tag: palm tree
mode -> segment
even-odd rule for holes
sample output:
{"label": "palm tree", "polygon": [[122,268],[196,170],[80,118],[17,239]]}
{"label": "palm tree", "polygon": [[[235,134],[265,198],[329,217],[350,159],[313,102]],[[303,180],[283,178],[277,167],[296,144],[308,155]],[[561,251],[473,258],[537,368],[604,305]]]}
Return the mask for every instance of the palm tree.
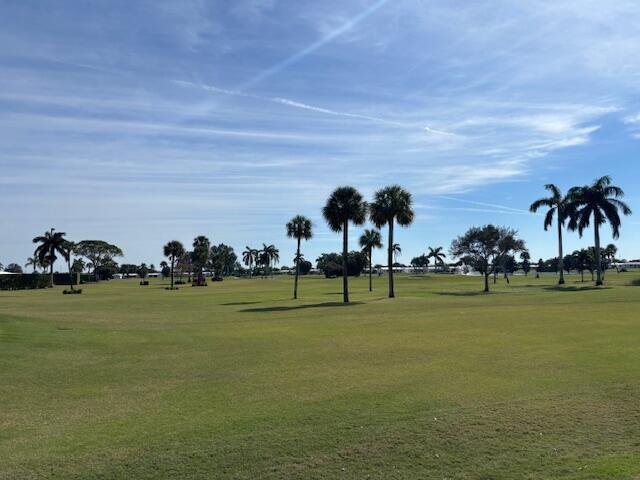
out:
{"label": "palm tree", "polygon": [[258,257],[258,250],[250,248],[251,247],[246,246],[244,251],[242,253],[243,263],[249,267],[249,276],[252,277],[254,261],[257,261]]}
{"label": "palm tree", "polygon": [[81,279],[81,274],[83,271],[85,267],[85,262],[80,258],[76,258],[73,262],[71,266],[72,271],[76,273],[76,282],[79,286],[80,285]]}
{"label": "palm tree", "polygon": [[323,208],[323,215],[330,229],[335,232],[342,232],[343,236],[342,262],[343,272],[343,299],[344,303],[349,303],[348,280],[348,229],[350,221],[355,225],[361,225],[366,221],[367,205],[362,196],[355,188],[348,186],[338,188],[332,192]]}
{"label": "palm tree", "polygon": [[553,222],[554,215],[556,215],[559,256],[558,254],[560,275],[558,283],[561,285],[565,283],[564,275],[563,254],[563,241],[562,232],[564,224],[569,215],[568,206],[568,196],[563,196],[559,188],[553,184],[548,184],[544,186],[552,195],[548,197],[540,198],[531,204],[530,209],[531,213],[536,213],[542,207],[548,207],[544,223],[544,229],[546,232]]}
{"label": "palm tree", "polygon": [[69,276],[69,284],[70,290],[74,291],[73,276],[73,271],[71,263],[71,257],[75,246],[74,242],[69,241],[65,240],[63,248],[64,250],[63,258],[66,260],[68,268]]}
{"label": "palm tree", "polygon": [[378,230],[370,229],[366,229],[359,239],[359,244],[366,255],[368,260],[369,266],[369,291],[372,292],[372,250],[375,248],[382,248],[382,238],[381,234]]}
{"label": "palm tree", "polygon": [[621,222],[619,210],[625,215],[631,215],[632,211],[628,205],[619,198],[624,197],[624,192],[620,187],[613,185],[611,177],[604,176],[594,181],[592,185],[572,188],[568,194],[571,217],[569,224],[569,229],[578,231],[581,237],[586,228],[588,228],[593,216],[596,266],[597,272],[596,285],[602,285],[602,268],[600,256],[600,226],[608,222],[611,227],[614,240],[618,238]]}
{"label": "palm tree", "polygon": [[66,241],[64,232],[55,232],[55,228],[51,228],[50,231],[46,232],[42,236],[38,236],[33,239],[33,243],[39,244],[34,253],[40,263],[49,265],[50,271],[50,286],[54,287],[53,272],[54,261],[57,259],[56,252],[64,257],[66,255],[65,244]]}
{"label": "palm tree", "polygon": [[33,267],[33,273],[36,273],[37,267],[39,266],[39,262],[37,256],[33,255],[35,256],[28,257],[25,266],[25,268]]}
{"label": "palm tree", "polygon": [[414,212],[412,208],[412,197],[410,193],[398,185],[394,185],[381,189],[374,194],[374,199],[370,207],[370,219],[378,229],[387,224],[388,230],[388,254],[389,298],[395,298],[393,275],[393,270],[394,222],[403,227],[410,226],[414,218]]}
{"label": "palm tree", "polygon": [[170,259],[171,277],[171,285],[170,289],[173,290],[174,288],[174,271],[175,263],[176,259],[185,256],[185,250],[183,244],[176,240],[174,240],[167,243],[164,247],[163,254]]}
{"label": "palm tree", "polygon": [[520,253],[520,258],[522,262],[523,269],[525,273],[525,277],[529,275],[528,274],[530,269],[530,261],[531,257],[529,251],[525,250],[524,251]]}
{"label": "palm tree", "polygon": [[392,248],[394,259],[395,262],[397,262],[398,258],[401,256],[402,252],[402,250],[399,243],[395,243]]}
{"label": "palm tree", "polygon": [[312,222],[307,218],[297,214],[286,226],[287,232],[287,236],[291,238],[295,238],[297,242],[296,259],[295,263],[296,267],[294,285],[294,293],[293,298],[297,299],[298,282],[299,274],[299,267],[301,259],[300,248],[302,239],[307,240],[312,239]]}
{"label": "palm tree", "polygon": [[[615,263],[616,261],[615,257],[617,253],[618,249],[613,243],[609,243],[604,250],[604,254],[608,264],[611,263]],[[616,270],[619,274],[619,271],[617,265],[615,266]],[[603,274],[605,273],[604,271]]]}
{"label": "palm tree", "polygon": [[434,273],[438,264],[444,267],[444,259],[446,256],[443,251],[443,247],[435,247],[437,248],[428,247],[429,251],[427,258],[434,258]]}

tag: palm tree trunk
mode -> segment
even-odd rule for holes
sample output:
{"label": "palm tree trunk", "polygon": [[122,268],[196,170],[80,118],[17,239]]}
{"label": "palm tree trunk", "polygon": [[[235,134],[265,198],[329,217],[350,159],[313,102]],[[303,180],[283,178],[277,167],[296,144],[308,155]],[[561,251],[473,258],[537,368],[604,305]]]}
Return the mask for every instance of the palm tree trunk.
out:
{"label": "palm tree trunk", "polygon": [[369,260],[369,291],[372,292],[372,249],[370,246],[369,251],[369,256],[368,254]]}
{"label": "palm tree trunk", "polygon": [[54,286],[54,279],[53,264],[53,260],[51,260],[50,269],[50,287],[53,288]]}
{"label": "palm tree trunk", "polygon": [[347,264],[348,258],[348,221],[346,221],[343,226],[343,252],[342,256],[343,264],[343,303],[349,303],[348,280],[348,268]]}
{"label": "palm tree trunk", "polygon": [[484,292],[489,292],[489,272],[487,271],[484,275]]}
{"label": "palm tree trunk", "polygon": [[602,270],[600,250],[600,241],[599,226],[598,222],[596,218],[594,218],[594,225],[595,247],[596,265],[597,271],[596,286],[603,285],[602,276]]}
{"label": "palm tree trunk", "polygon": [[175,257],[172,257],[171,260],[171,290],[175,289],[174,288],[174,261]]}
{"label": "palm tree trunk", "polygon": [[67,260],[68,265],[69,277],[69,285],[71,290],[74,290],[73,279],[73,275],[72,273],[70,260]]}
{"label": "palm tree trunk", "polygon": [[388,251],[388,290],[389,288],[388,297],[393,299],[395,296],[394,288],[393,267],[393,245],[394,237],[393,239],[394,229],[394,221],[392,218],[388,223],[389,236]]}
{"label": "palm tree trunk", "polygon": [[562,227],[562,223],[559,217],[557,222],[558,226],[558,231],[559,253],[559,262],[560,276],[558,284],[561,285],[565,284],[564,273],[564,265],[563,248]]}
{"label": "palm tree trunk", "polygon": [[296,265],[296,267],[294,285],[294,299],[297,299],[298,281],[299,274],[300,254],[300,244],[301,240],[298,236],[297,243]]}

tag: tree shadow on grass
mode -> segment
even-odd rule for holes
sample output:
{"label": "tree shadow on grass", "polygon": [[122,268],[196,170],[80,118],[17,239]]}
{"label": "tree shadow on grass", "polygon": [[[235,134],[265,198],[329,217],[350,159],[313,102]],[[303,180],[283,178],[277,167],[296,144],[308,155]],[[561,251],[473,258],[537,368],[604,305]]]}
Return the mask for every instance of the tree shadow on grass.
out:
{"label": "tree shadow on grass", "polygon": [[235,302],[223,303],[219,305],[226,306],[237,306],[250,305],[262,303],[259,301],[247,301],[245,302]]}
{"label": "tree shadow on grass", "polygon": [[571,292],[577,292],[599,290],[607,290],[613,288],[608,286],[561,286],[548,286],[542,287],[544,290],[551,291],[568,293]]}
{"label": "tree shadow on grass", "polygon": [[362,304],[365,302],[353,302],[349,303],[337,302],[322,302],[324,303],[309,304],[290,306],[282,306],[262,307],[239,310],[240,312],[257,313],[282,312],[316,308],[339,307],[348,307]]}
{"label": "tree shadow on grass", "polygon": [[480,291],[460,291],[456,292],[450,291],[443,291],[441,292],[434,292],[436,295],[447,296],[463,297],[482,296],[500,294],[507,293],[500,291],[492,291],[488,292]]}

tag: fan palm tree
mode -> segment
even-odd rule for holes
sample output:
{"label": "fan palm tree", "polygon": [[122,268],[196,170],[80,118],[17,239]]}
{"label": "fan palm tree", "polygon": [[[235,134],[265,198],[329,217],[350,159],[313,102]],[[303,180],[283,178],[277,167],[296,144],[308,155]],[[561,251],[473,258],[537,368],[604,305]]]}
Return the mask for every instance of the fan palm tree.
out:
{"label": "fan palm tree", "polygon": [[[607,264],[614,263],[616,262],[616,259],[615,259],[618,249],[612,242],[605,247],[604,252],[605,257],[607,261]],[[619,273],[618,266],[616,265],[615,267],[617,272]]]}
{"label": "fan palm tree", "polygon": [[38,236],[33,239],[33,243],[39,244],[35,250],[34,255],[41,264],[47,264],[50,269],[50,286],[54,287],[53,272],[54,263],[57,258],[56,252],[57,253],[64,257],[66,255],[65,244],[66,241],[64,232],[55,232],[55,228],[51,228],[50,231],[46,232],[42,236]]}
{"label": "fan palm tree", "polygon": [[270,275],[272,273],[272,269],[279,261],[279,250],[272,244],[269,245],[263,244],[263,248],[259,255],[263,264],[265,265],[265,277],[267,273],[267,268]]}
{"label": "fan palm tree", "polygon": [[611,227],[614,240],[619,237],[621,222],[619,211],[626,215],[632,215],[630,207],[619,198],[624,198],[624,192],[620,187],[613,185],[611,177],[604,176],[594,181],[590,186],[574,187],[568,192],[570,217],[569,230],[577,230],[581,236],[593,219],[595,251],[595,260],[597,272],[596,283],[599,286],[603,284],[600,244],[600,227],[608,222]]}
{"label": "fan palm tree", "polygon": [[298,282],[299,274],[299,267],[301,259],[300,247],[302,239],[307,240],[312,239],[312,221],[301,215],[296,215],[286,226],[287,236],[291,238],[295,238],[297,242],[296,259],[295,264],[296,268],[295,272],[294,289],[293,299],[297,299]]}
{"label": "fan palm tree", "polygon": [[165,245],[163,250],[164,256],[170,258],[171,278],[171,285],[170,289],[173,290],[174,288],[174,271],[176,259],[185,256],[185,250],[183,244],[176,240],[174,240],[169,242]]}
{"label": "fan palm tree", "polygon": [[546,232],[553,223],[554,216],[556,216],[558,243],[558,251],[559,269],[560,275],[558,283],[561,285],[565,283],[564,275],[563,254],[563,237],[562,233],[564,224],[569,215],[568,209],[569,205],[567,196],[563,196],[559,188],[553,184],[548,184],[544,187],[552,194],[548,197],[540,198],[531,204],[530,209],[531,213],[535,213],[542,207],[548,207],[544,222],[544,229]]}
{"label": "fan palm tree", "polygon": [[372,250],[375,248],[382,248],[382,238],[381,234],[378,230],[370,229],[366,229],[360,237],[359,242],[363,252],[367,257],[369,265],[369,291],[372,292]]}
{"label": "fan palm tree", "polygon": [[410,193],[398,185],[389,186],[377,191],[374,195],[374,199],[370,207],[370,219],[378,229],[386,225],[388,228],[388,253],[387,257],[388,265],[389,287],[389,298],[395,298],[393,271],[394,223],[406,228],[413,222],[414,216],[414,212],[412,208],[412,197]]}
{"label": "fan palm tree", "polygon": [[361,225],[366,221],[367,208],[367,204],[360,193],[355,188],[348,186],[338,188],[332,192],[323,208],[323,215],[330,229],[335,232],[342,232],[343,236],[342,262],[343,272],[343,299],[344,303],[349,303],[348,280],[348,228],[350,222],[356,225]]}
{"label": "fan palm tree", "polygon": [[32,267],[33,269],[33,273],[36,273],[39,262],[37,256],[33,255],[35,256],[28,257],[25,266],[27,268]]}
{"label": "fan palm tree", "polygon": [[434,272],[438,265],[444,266],[444,259],[446,256],[443,251],[443,247],[435,247],[437,248],[428,247],[429,251],[427,255],[428,258],[434,258]]}

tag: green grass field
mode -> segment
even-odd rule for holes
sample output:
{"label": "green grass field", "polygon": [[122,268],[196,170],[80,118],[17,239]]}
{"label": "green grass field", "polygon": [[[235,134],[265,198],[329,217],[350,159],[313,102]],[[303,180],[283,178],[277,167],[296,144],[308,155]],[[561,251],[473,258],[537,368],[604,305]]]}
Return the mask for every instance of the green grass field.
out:
{"label": "green grass field", "polygon": [[376,279],[373,295],[366,290],[366,278],[352,280],[352,306],[340,305],[341,279],[302,278],[299,302],[290,301],[292,279],[250,280],[229,279],[205,288],[186,287],[171,293],[158,281],[145,288],[130,279],[86,286],[83,295],[63,296],[60,287],[53,290],[0,292],[0,479],[296,478],[395,479],[640,479],[640,287],[626,286],[634,276],[607,273],[608,286],[597,290],[571,276],[565,289],[554,288],[555,278],[517,278],[507,287],[500,278],[491,295],[481,294],[481,279],[440,276],[398,277],[396,300],[385,299],[385,278]]}

